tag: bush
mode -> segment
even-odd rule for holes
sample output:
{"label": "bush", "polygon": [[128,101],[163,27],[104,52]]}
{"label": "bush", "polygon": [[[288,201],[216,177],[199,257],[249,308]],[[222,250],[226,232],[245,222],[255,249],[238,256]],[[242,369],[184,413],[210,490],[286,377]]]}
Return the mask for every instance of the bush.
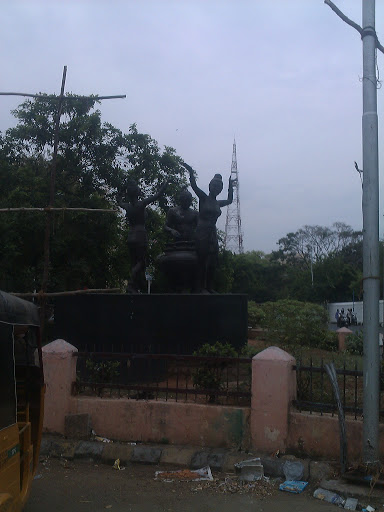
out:
{"label": "bush", "polygon": [[[213,361],[209,361],[203,362],[201,367],[197,369],[193,377],[194,384],[197,388],[211,390],[215,390],[219,391],[223,387],[224,379],[223,372],[228,367],[228,363],[224,362],[217,362]],[[192,354],[196,356],[209,357],[236,357],[237,355],[236,350],[228,343],[224,343],[217,342],[214,344],[205,344]],[[210,395],[209,403],[214,403],[216,400],[216,395]]]}
{"label": "bush", "polygon": [[120,373],[119,366],[120,368],[120,361],[105,361],[97,362],[87,359],[86,362],[86,367],[90,377],[90,381],[94,383],[112,383],[115,377],[118,377]]}
{"label": "bush", "polygon": [[336,332],[332,331],[327,331],[324,336],[317,348],[328,351],[334,352],[338,351],[338,337]]}
{"label": "bush", "polygon": [[258,305],[253,301],[248,301],[248,326],[255,328],[263,323],[265,316],[262,305]]}
{"label": "bush", "polygon": [[282,345],[295,345],[317,347],[328,337],[328,312],[322,307],[312,303],[296,301],[297,300],[281,300],[276,302],[268,302],[262,305],[263,311],[265,316],[260,325],[268,330],[266,334],[268,341]]}
{"label": "bush", "polygon": [[358,331],[353,334],[349,334],[346,338],[346,348],[347,352],[354,355],[358,355],[362,356],[363,354],[363,331]]}

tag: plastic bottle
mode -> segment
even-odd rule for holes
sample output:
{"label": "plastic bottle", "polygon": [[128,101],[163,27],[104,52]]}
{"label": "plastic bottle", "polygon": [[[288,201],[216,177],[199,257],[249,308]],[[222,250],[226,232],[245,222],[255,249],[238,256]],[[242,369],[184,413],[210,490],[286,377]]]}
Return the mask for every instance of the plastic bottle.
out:
{"label": "plastic bottle", "polygon": [[331,491],[320,488],[319,488],[315,490],[314,495],[315,498],[329,502],[339,506],[344,506],[346,500],[336,493]]}

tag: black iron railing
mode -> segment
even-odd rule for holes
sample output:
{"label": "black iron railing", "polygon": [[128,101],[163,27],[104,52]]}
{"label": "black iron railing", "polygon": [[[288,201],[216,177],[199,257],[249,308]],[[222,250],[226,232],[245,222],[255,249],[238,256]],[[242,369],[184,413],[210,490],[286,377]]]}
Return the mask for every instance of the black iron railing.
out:
{"label": "black iron railing", "polygon": [[[297,384],[297,399],[293,402],[299,411],[305,410],[310,412],[328,413],[334,414],[337,413],[337,405],[333,393],[331,383],[327,375],[323,361],[320,366],[313,366],[312,358],[308,364],[298,361],[293,370],[296,370]],[[357,363],[355,363],[353,369],[346,367],[345,361],[343,367],[336,369],[337,378],[339,387],[341,400],[345,414],[356,419],[361,418],[363,413],[363,371],[358,369]],[[381,389],[384,389],[383,382],[383,375],[380,380]],[[380,416],[384,419],[384,410],[380,410]]]}
{"label": "black iron railing", "polygon": [[77,394],[85,394],[103,397],[125,398],[140,400],[156,400],[193,401],[197,403],[204,403],[249,406],[251,399],[251,358],[204,357],[188,355],[118,353],[112,352],[78,352],[73,354],[77,359],[77,380],[73,384],[73,391]]}

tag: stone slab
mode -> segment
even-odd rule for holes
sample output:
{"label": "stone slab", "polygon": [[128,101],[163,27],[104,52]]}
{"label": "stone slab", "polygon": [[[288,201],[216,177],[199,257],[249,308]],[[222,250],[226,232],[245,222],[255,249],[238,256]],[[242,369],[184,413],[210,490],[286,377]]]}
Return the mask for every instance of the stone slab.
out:
{"label": "stone slab", "polygon": [[75,457],[82,458],[90,458],[96,460],[100,459],[105,445],[104,443],[95,442],[87,441],[80,441],[76,447],[75,453]]}
{"label": "stone slab", "polygon": [[222,471],[223,468],[225,464],[225,462],[227,455],[227,451],[222,449],[223,450],[211,450],[209,454],[208,455],[208,465],[209,465],[211,469]]}
{"label": "stone slab", "polygon": [[162,453],[162,448],[147,446],[134,446],[132,451],[131,462],[145,463],[150,464],[158,464]]}
{"label": "stone slab", "polygon": [[101,457],[101,462],[113,465],[116,459],[120,459],[121,464],[127,464],[131,459],[133,450],[133,446],[129,445],[126,445],[118,443],[106,443],[102,452]]}
{"label": "stone slab", "polygon": [[196,448],[179,446],[168,446],[163,448],[161,458],[161,463],[170,464],[175,464],[189,467],[193,456],[196,451]]}
{"label": "stone slab", "polygon": [[242,461],[250,459],[255,457],[252,455],[237,452],[235,453],[228,453],[221,471],[230,472],[236,472],[234,465]]}
{"label": "stone slab", "polygon": [[64,441],[52,441],[50,448],[50,456],[57,458],[64,458],[70,460],[74,459],[76,451],[77,446],[78,442]]}
{"label": "stone slab", "polygon": [[191,460],[191,466],[189,466],[193,469],[198,469],[207,466],[209,463],[209,454],[210,450],[208,449],[206,450],[202,450],[194,453]]}
{"label": "stone slab", "polygon": [[312,483],[317,483],[321,481],[330,477],[332,473],[332,469],[331,465],[325,462],[319,461],[310,461],[309,468],[310,479]]}
{"label": "stone slab", "polygon": [[74,439],[89,439],[91,431],[90,420],[90,415],[86,413],[82,414],[73,414],[65,416],[64,435],[69,438]]}
{"label": "stone slab", "polygon": [[[261,456],[261,462],[264,468],[264,473],[266,476],[279,477],[285,478],[283,470],[284,460],[280,458],[277,458],[265,456]],[[250,456],[249,459],[254,458],[253,456]]]}
{"label": "stone slab", "polygon": [[370,497],[384,501],[384,490],[377,487],[374,487],[372,491],[369,485],[363,486],[347,483],[343,480],[322,480],[319,486],[325,489],[333,491],[346,497],[355,497],[364,500],[364,504],[370,502],[366,500]]}

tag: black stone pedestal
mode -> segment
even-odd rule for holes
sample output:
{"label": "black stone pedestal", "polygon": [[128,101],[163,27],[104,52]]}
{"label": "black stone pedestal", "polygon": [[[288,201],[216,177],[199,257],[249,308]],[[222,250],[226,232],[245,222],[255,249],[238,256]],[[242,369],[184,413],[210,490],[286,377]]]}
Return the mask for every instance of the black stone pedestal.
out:
{"label": "black stone pedestal", "polygon": [[200,294],[163,294],[141,295],[119,294],[90,294],[58,297],[55,302],[55,324],[54,333],[56,338],[63,338],[81,351],[107,351],[137,353],[190,354],[204,343],[229,342],[238,350],[247,342],[247,295],[229,294],[206,295]]}

